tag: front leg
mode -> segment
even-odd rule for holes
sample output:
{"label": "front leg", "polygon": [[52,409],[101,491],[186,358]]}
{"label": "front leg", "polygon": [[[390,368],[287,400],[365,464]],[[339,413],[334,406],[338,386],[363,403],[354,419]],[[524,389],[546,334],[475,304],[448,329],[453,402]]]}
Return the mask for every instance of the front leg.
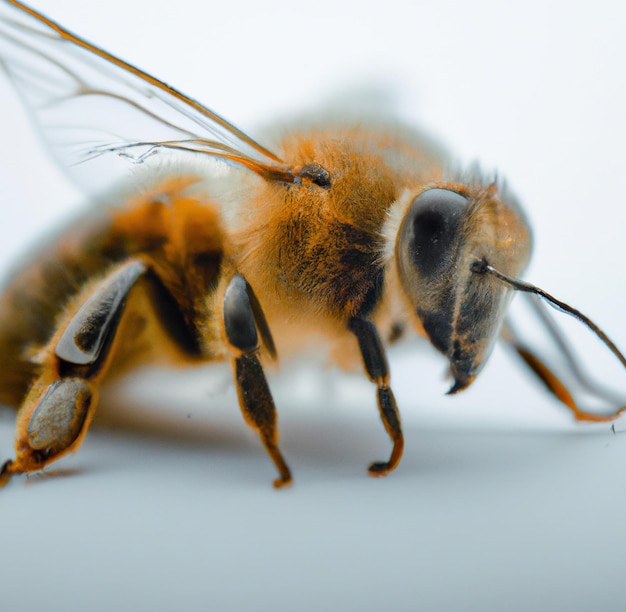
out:
{"label": "front leg", "polygon": [[290,471],[278,447],[278,436],[276,412],[273,400],[258,355],[260,349],[258,335],[260,334],[265,348],[271,356],[275,357],[274,344],[264,314],[252,289],[243,276],[235,274],[224,295],[223,310],[224,331],[233,356],[232,362],[236,387],[241,411],[247,423],[257,431],[267,451],[279,472],[280,476],[273,484],[278,488],[291,483]]}
{"label": "front leg", "polygon": [[357,338],[365,369],[369,379],[377,385],[377,400],[381,418],[385,428],[393,443],[393,447],[389,460],[385,462],[373,462],[368,469],[369,475],[378,477],[386,475],[397,467],[402,456],[404,443],[399,413],[394,396],[389,385],[389,370],[384,348],[377,329],[372,321],[354,316],[348,323],[348,328]]}

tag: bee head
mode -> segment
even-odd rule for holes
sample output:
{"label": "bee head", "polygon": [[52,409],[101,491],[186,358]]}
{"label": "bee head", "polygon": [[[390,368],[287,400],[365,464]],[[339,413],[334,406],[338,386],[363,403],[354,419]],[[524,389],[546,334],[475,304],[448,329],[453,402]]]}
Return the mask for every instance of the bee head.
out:
{"label": "bee head", "polygon": [[454,185],[427,189],[412,200],[400,225],[396,245],[396,260],[401,285],[425,332],[433,345],[447,357],[454,382],[450,394],[464,389],[474,380],[489,354],[499,331],[509,298],[510,288],[495,278],[475,272],[475,261],[485,262],[512,276],[517,276],[526,265],[530,251],[530,230],[514,202],[503,202],[495,185],[483,186]]}

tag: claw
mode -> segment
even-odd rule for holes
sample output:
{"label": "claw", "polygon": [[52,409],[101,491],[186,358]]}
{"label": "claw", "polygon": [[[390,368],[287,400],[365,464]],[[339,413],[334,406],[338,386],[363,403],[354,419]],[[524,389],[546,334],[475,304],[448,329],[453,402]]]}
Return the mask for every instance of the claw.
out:
{"label": "claw", "polygon": [[13,464],[13,460],[7,460],[2,466],[0,470],[0,488],[4,487],[9,481],[14,474],[20,473],[16,470],[12,470]]}

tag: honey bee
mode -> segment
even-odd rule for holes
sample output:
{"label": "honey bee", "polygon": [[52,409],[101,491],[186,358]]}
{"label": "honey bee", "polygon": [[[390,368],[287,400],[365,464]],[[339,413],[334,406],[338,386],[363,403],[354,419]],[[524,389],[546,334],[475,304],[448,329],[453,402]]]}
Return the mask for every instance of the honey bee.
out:
{"label": "honey bee", "polygon": [[[302,122],[284,133],[272,152],[190,97],[77,36],[18,0],[1,0],[0,60],[34,117],[49,147],[76,181],[98,197],[95,206],[12,275],[0,296],[0,402],[18,408],[15,454],[0,470],[0,486],[15,475],[39,470],[80,446],[95,413],[100,386],[141,363],[168,361],[179,366],[230,360],[242,415],[257,432],[277,471],[276,488],[291,483],[291,473],[279,448],[276,410],[264,370],[280,353],[288,355],[325,338],[341,367],[360,363],[375,388],[380,417],[393,445],[388,459],[370,464],[369,475],[384,476],[399,466],[404,444],[400,416],[391,387],[385,346],[410,330],[426,338],[447,360],[452,383],[449,394],[464,390],[475,380],[498,338],[512,346],[550,391],[581,420],[609,421],[625,408],[600,415],[581,410],[564,384],[522,340],[505,317],[513,291],[523,291],[577,317],[599,336],[625,366],[626,360],[604,333],[585,316],[536,287],[518,280],[529,260],[532,243],[530,225],[515,198],[502,182],[449,168],[448,156],[411,127],[390,120]],[[571,356],[555,327],[545,324],[568,361]],[[123,176],[127,183],[116,191],[100,190]]]}

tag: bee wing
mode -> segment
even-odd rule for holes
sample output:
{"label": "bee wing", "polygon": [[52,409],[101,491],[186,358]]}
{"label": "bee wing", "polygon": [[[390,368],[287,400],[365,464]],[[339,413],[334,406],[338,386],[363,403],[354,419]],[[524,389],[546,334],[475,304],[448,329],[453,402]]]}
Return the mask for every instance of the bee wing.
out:
{"label": "bee wing", "polygon": [[283,161],[218,115],[170,86],[73,34],[41,14],[15,0],[0,0],[0,60],[32,114],[36,124],[54,155],[73,180],[89,193],[96,193],[116,179],[127,174],[130,167],[155,157],[160,159],[170,151],[210,155],[246,167],[270,180],[294,181],[293,174]]}

